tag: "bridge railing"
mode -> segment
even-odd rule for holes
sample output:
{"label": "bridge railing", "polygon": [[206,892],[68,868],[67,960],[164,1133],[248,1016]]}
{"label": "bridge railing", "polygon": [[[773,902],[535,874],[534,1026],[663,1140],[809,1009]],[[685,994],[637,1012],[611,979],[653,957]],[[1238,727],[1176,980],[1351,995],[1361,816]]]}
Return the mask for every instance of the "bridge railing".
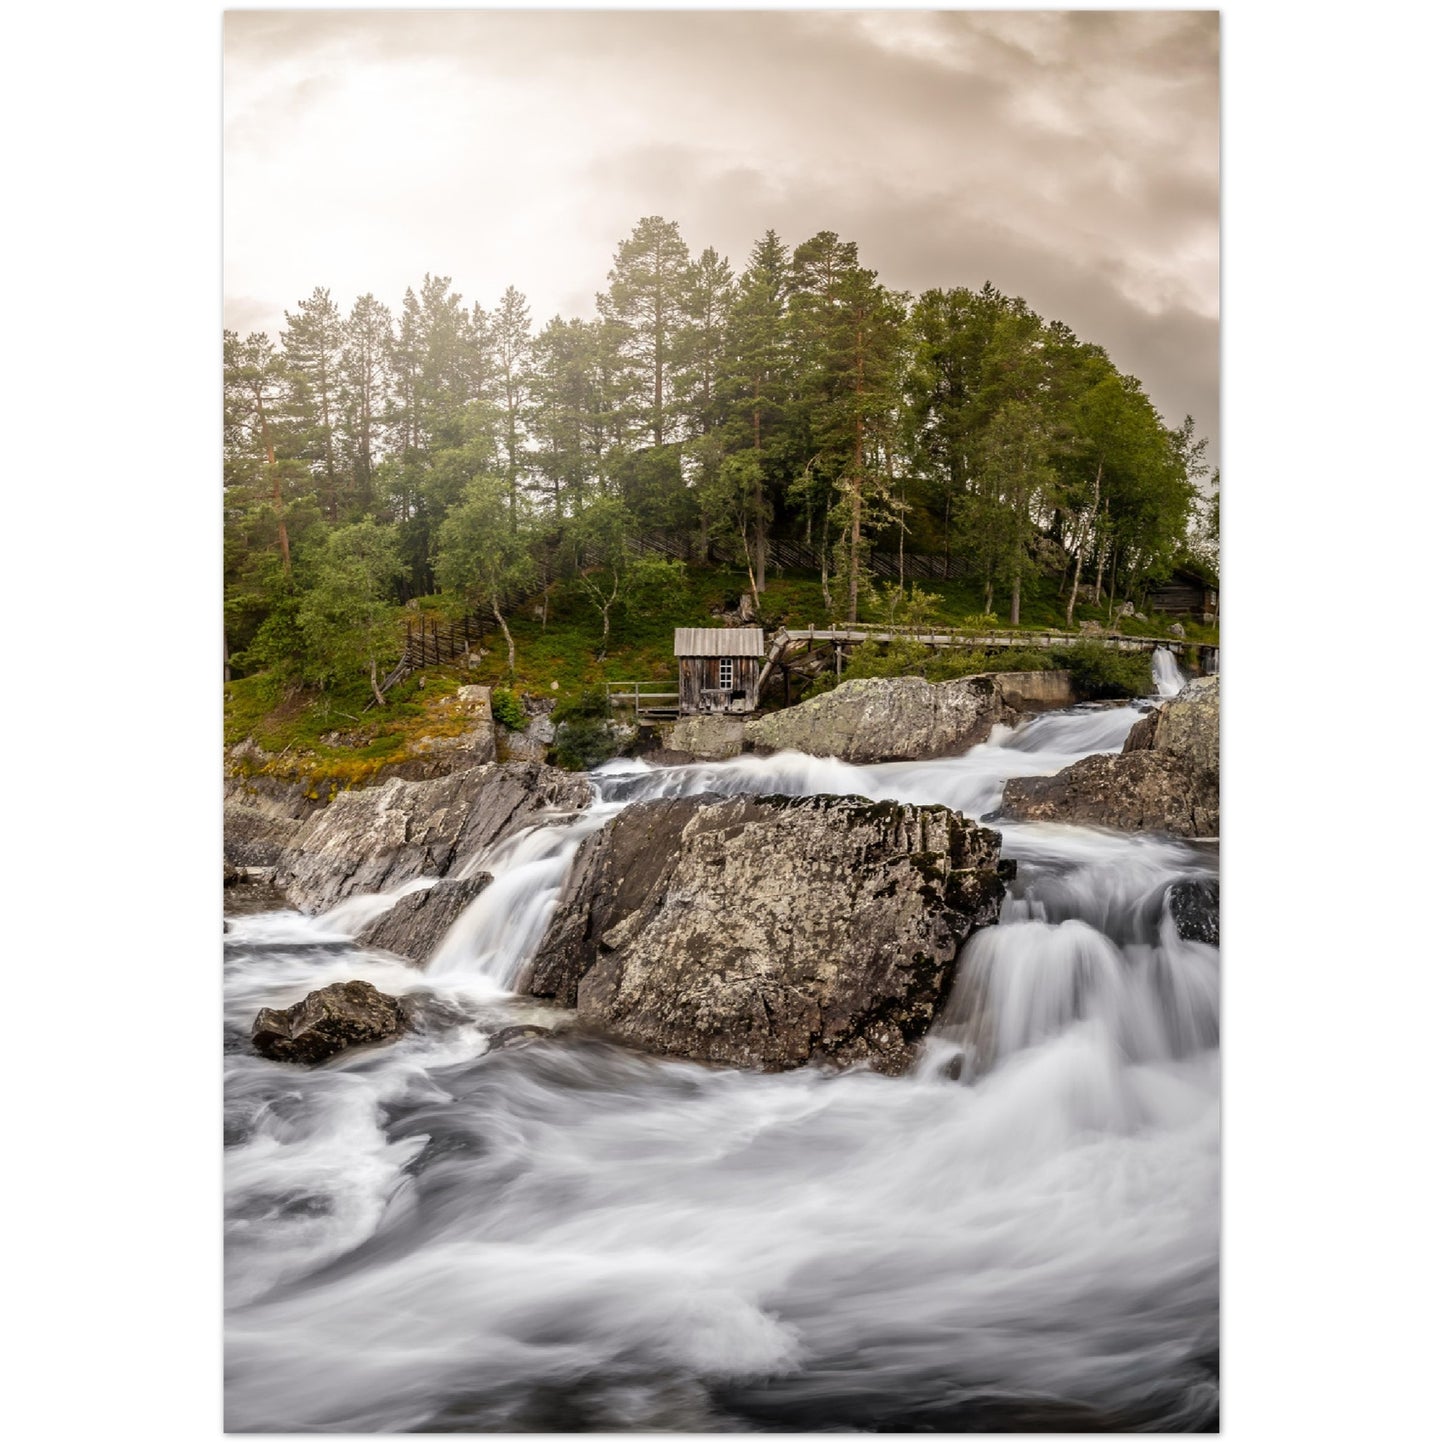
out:
{"label": "bridge railing", "polygon": [[606,684],[609,704],[614,707],[631,707],[636,711],[658,710],[677,707],[680,695],[676,688],[667,689],[667,684],[655,680],[612,682]]}

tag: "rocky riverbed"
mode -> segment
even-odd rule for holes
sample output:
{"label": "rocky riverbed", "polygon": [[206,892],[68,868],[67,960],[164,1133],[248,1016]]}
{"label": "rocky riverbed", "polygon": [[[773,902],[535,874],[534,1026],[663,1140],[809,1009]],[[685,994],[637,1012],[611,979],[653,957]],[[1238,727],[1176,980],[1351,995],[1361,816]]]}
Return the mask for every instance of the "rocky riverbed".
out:
{"label": "rocky riverbed", "polygon": [[619,761],[586,778],[533,764],[487,763],[315,803],[248,795],[230,847],[268,848],[291,907],[227,917],[227,1428],[244,1431],[825,1430],[1211,1429],[1217,1420],[1218,890],[1213,850],[1161,833],[1040,820],[988,823],[1018,780],[1054,780],[1089,759],[1160,754],[1197,781],[1209,730],[1184,707],[1082,707],[990,726],[984,739],[944,757],[855,764],[789,749],[671,767]]}

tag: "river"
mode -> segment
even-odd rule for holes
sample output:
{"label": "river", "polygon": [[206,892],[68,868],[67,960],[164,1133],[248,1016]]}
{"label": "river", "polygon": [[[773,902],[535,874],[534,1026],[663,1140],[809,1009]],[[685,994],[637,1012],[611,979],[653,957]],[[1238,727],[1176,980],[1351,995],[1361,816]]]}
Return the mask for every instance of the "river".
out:
{"label": "river", "polygon": [[[767,1076],[648,1058],[575,1034],[487,1051],[500,1028],[557,1016],[508,990],[543,934],[551,905],[581,837],[636,800],[703,792],[853,793],[990,813],[1008,776],[1049,773],[1088,753],[1119,749],[1138,712],[1130,706],[1081,708],[1035,718],[952,759],[860,766],[790,754],[670,768],[620,761],[597,771],[590,811],[513,836],[470,864],[495,876],[420,972],[349,940],[390,898],[352,899],[318,919],[286,911],[233,918],[226,940],[226,1423],[229,1431],[1202,1430],[1217,1428],[1220,1186],[1219,950],[1178,938],[1164,899],[1180,880],[1218,876],[1211,845],[1045,824],[996,824],[1019,867],[998,926],[975,935],[915,1070],[904,1078],[809,1069]],[[430,1000],[425,1027],[394,1044],[308,1071],[259,1059],[246,1042],[255,1012],[349,977]]]}

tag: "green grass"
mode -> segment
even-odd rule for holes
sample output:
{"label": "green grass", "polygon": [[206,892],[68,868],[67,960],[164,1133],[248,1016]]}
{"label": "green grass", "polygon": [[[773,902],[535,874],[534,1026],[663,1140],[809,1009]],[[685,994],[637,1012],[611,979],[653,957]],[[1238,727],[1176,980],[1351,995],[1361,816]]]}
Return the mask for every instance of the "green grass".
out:
{"label": "green grass", "polygon": [[[265,769],[315,781],[318,787],[349,786],[369,780],[388,763],[403,760],[416,737],[454,735],[470,724],[453,702],[457,686],[468,682],[508,687],[506,643],[499,631],[491,628],[480,664],[428,665],[389,691],[384,708],[375,708],[366,677],[327,692],[280,687],[267,673],[231,681],[225,688],[224,736],[228,747],[250,737],[271,757]],[[606,656],[600,659],[601,619],[577,584],[556,584],[549,597],[545,625],[531,603],[508,619],[518,649],[513,691],[554,697],[562,704],[607,681],[675,682],[674,627],[723,625],[715,610],[735,603],[747,586],[747,573],[735,567],[688,568],[681,598],[666,609],[615,610]],[[984,653],[930,652],[920,659],[898,645],[858,648],[846,676],[891,675],[912,670],[935,681],[987,670],[1016,670],[1061,664],[1031,649]],[[843,621],[847,590],[834,585],[835,608],[826,607],[817,573],[772,573],[761,600],[763,626],[797,629]],[[922,583],[918,589],[938,598],[932,622],[946,628],[980,627],[984,589],[975,583]],[[1021,605],[1022,629],[1063,629],[1066,598],[1058,595],[1058,580],[1044,578],[1025,590]],[[1112,629],[1130,635],[1167,635],[1170,618],[1117,618]],[[882,588],[859,609],[861,621],[878,624],[889,621]],[[1218,628],[1186,622],[1187,641],[1218,645]],[[1074,622],[1097,621],[1108,627],[1107,608],[1078,603]],[[422,618],[448,615],[444,598],[420,599]],[[1117,679],[1098,677],[1098,685],[1131,686],[1138,682],[1138,663]],[[1007,616],[1008,596],[995,593],[995,614]],[[398,632],[419,613],[398,608]]]}

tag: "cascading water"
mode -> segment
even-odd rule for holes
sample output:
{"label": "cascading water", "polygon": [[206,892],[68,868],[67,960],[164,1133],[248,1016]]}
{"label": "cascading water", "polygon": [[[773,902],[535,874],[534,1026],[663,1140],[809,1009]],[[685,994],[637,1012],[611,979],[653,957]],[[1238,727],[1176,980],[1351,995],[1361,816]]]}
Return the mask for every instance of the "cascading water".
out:
{"label": "cascading water", "polygon": [[[1053,825],[998,825],[1019,868],[1000,924],[974,937],[916,1071],[905,1079],[807,1069],[771,1077],[645,1058],[576,1035],[491,1054],[485,1041],[504,1025],[553,1015],[505,992],[538,943],[576,847],[618,810],[642,799],[706,792],[832,792],[948,804],[975,817],[996,808],[1006,777],[1051,772],[1088,753],[1120,748],[1138,712],[1114,706],[1047,715],[950,759],[860,767],[793,754],[673,768],[617,763],[597,772],[591,810],[511,837],[471,864],[495,877],[439,946],[425,973],[335,942],[337,922],[281,913],[232,921],[227,960],[228,1429],[242,1431],[819,1430],[1206,1429],[1216,1423],[1219,1191],[1219,951],[1178,937],[1166,900],[1172,886],[1217,872],[1212,852],[1194,844]],[[351,976],[433,1000],[423,1028],[390,1047],[307,1072],[268,1063],[245,1047],[255,1009]]]}
{"label": "cascading water", "polygon": [[1174,697],[1181,691],[1186,681],[1179,668],[1173,653],[1169,648],[1159,646],[1153,651],[1151,663],[1152,675],[1156,694],[1165,698]]}

